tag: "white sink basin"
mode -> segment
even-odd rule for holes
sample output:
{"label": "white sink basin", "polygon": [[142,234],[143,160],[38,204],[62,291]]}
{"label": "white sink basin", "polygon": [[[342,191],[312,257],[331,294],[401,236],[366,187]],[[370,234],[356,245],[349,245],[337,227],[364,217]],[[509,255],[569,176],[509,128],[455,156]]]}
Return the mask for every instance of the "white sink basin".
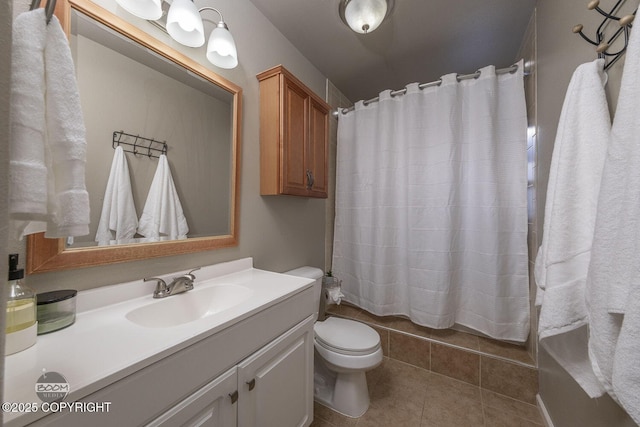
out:
{"label": "white sink basin", "polygon": [[155,328],[162,328],[175,326],[198,320],[226,310],[239,304],[251,297],[254,291],[246,287],[238,285],[224,285],[220,284],[200,289],[196,289],[180,294],[157,300],[150,304],[134,309],[127,313],[125,317],[130,321],[144,327]]}

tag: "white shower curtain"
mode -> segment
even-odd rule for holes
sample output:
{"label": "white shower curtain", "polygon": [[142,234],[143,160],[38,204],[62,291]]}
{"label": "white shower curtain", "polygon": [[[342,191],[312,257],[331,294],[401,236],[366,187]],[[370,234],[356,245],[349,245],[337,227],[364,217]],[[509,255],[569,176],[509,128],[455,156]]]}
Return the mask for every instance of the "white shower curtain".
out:
{"label": "white shower curtain", "polygon": [[342,280],[345,299],[377,315],[406,315],[415,323],[434,328],[446,328],[458,323],[498,339],[525,342],[529,332],[529,295],[527,241],[527,125],[521,61],[515,74],[496,75],[494,66],[482,68],[479,78],[458,82],[455,74],[444,75],[440,86],[420,89],[417,84],[409,84],[405,95],[391,96],[390,91],[381,92],[378,102],[356,104],[355,111],[340,115],[338,129],[336,214],[332,271]]}

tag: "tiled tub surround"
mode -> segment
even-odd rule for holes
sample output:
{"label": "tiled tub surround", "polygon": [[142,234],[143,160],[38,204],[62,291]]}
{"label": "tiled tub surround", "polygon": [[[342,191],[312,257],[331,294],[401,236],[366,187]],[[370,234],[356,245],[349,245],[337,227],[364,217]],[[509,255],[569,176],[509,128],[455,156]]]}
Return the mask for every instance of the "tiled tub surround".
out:
{"label": "tiled tub surround", "polygon": [[[329,314],[357,320],[368,324],[380,333],[385,360],[381,366],[368,373],[371,404],[369,411],[359,419],[349,419],[316,404],[314,426],[391,426],[503,426],[507,427],[543,425],[536,404],[535,398],[538,388],[537,371],[527,350],[523,347],[449,329],[439,330],[419,326],[402,317],[390,316],[378,317],[352,305],[328,306]],[[407,415],[399,415],[390,421],[386,413],[404,407]],[[395,377],[396,371],[402,375]]]}

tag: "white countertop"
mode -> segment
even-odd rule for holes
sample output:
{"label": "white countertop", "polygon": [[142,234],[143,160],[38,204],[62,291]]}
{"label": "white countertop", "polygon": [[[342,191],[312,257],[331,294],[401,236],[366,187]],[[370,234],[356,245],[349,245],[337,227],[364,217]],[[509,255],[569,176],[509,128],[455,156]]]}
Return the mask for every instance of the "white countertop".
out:
{"label": "white countertop", "polygon": [[[242,303],[204,318],[180,325],[161,328],[152,328],[140,326],[126,319],[125,315],[133,309],[160,301],[152,298],[155,281],[145,282],[141,280],[79,292],[77,298],[77,316],[74,324],[62,330],[39,336],[35,346],[5,358],[4,402],[41,402],[35,392],[36,381],[44,371],[61,373],[70,385],[70,394],[64,401],[76,401],[118,380],[192,344],[214,334],[311,286],[313,280],[255,269],[251,258],[239,260],[205,267],[196,272],[195,289],[225,284],[241,285],[252,290],[252,295]],[[22,414],[4,413],[5,423],[17,420]],[[168,280],[182,272],[161,276]],[[34,413],[23,417],[34,420]],[[168,298],[180,298],[179,294]]]}

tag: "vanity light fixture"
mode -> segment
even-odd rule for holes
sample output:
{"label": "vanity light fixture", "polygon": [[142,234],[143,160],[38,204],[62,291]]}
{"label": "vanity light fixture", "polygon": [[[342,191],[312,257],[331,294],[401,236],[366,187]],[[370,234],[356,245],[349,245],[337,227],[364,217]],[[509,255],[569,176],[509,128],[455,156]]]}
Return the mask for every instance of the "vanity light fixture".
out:
{"label": "vanity light fixture", "polygon": [[375,30],[390,13],[393,7],[394,0],[341,0],[339,4],[339,14],[344,23],[350,27],[354,31],[361,34],[367,34]]}
{"label": "vanity light fixture", "polygon": [[160,20],[164,20],[162,2],[166,3],[164,11],[169,4],[164,0],[115,0],[118,4],[130,13],[140,18],[145,19],[168,33],[172,39],[185,46],[196,48],[203,46],[205,42],[204,27],[200,13],[206,10],[212,10],[220,15],[220,20],[210,34],[206,52],[206,56],[209,62],[218,67],[228,69],[235,68],[238,64],[238,57],[235,42],[220,11],[212,7],[205,7],[198,9],[192,0],[173,0],[168,8],[165,24]]}
{"label": "vanity light fixture", "polygon": [[116,0],[116,3],[130,13],[140,18],[147,20],[155,20],[160,19],[163,13],[161,4],[161,0]]}
{"label": "vanity light fixture", "polygon": [[205,41],[203,23],[200,13],[206,10],[212,10],[220,15],[220,20],[210,34],[207,46],[206,57],[212,64],[225,69],[235,68],[238,64],[237,53],[235,42],[226,24],[220,11],[212,7],[204,7],[198,10],[192,0],[173,0],[167,16],[166,30],[173,39],[179,43],[191,47],[201,47]]}

